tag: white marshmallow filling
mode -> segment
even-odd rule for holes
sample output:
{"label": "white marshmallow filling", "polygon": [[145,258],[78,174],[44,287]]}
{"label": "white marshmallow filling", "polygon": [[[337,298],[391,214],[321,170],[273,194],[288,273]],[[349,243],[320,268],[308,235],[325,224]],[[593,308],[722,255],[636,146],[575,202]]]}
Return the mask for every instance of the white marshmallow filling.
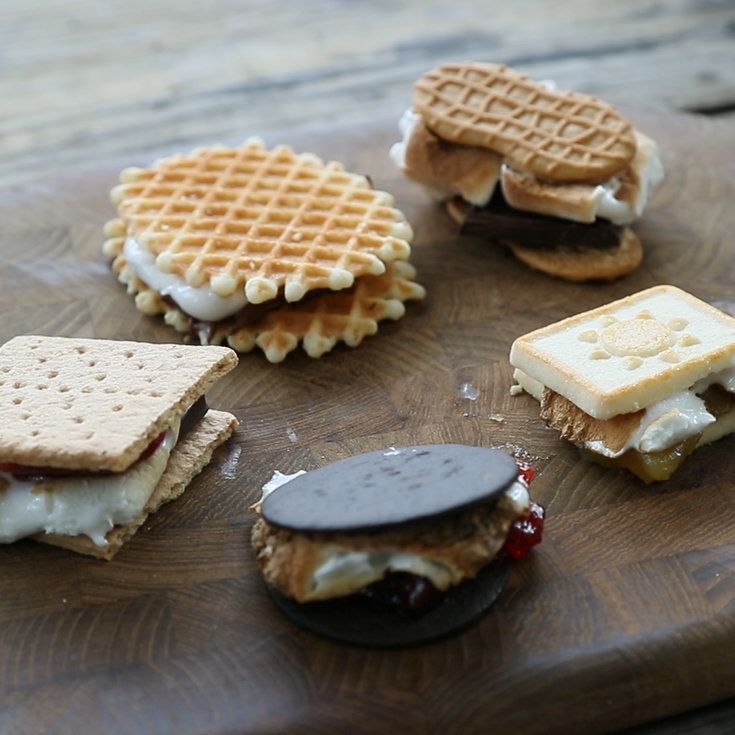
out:
{"label": "white marshmallow filling", "polygon": [[[674,394],[652,404],[647,407],[638,427],[630,435],[622,448],[614,450],[606,446],[603,441],[586,441],[583,445],[586,449],[609,458],[617,458],[632,449],[645,455],[664,451],[696,435],[701,435],[698,446],[713,441],[730,432],[726,429],[732,422],[731,412],[719,418],[710,413],[700,395],[713,385],[719,385],[729,392],[735,394],[735,368],[729,368],[696,383],[688,389]],[[544,389],[544,385],[517,369],[513,375],[523,389],[541,401]]]}
{"label": "white marshmallow filling", "polygon": [[0,472],[0,543],[10,543],[25,537],[41,533],[69,536],[86,535],[100,548],[108,545],[106,535],[115,525],[125,525],[141,515],[166,468],[170,454],[178,439],[181,420],[177,420],[150,456],[137,462],[125,472],[98,476],[77,476],[31,481],[22,480],[7,472]]}
{"label": "white marshmallow filling", "polygon": [[[462,572],[442,558],[408,552],[400,549],[379,549],[359,551],[326,545],[321,553],[321,561],[314,568],[306,587],[305,601],[323,599],[347,595],[382,579],[390,572],[407,572],[427,579],[439,590],[446,591],[449,587],[461,583],[464,578]],[[503,505],[503,512],[513,516],[515,520],[526,515],[530,508],[530,499],[527,486],[523,480],[518,479],[506,490],[498,502]],[[487,559],[488,564],[503,547],[513,520],[504,533],[500,533],[493,539],[495,550]]]}
{"label": "white marshmallow filling", "polygon": [[235,292],[227,296],[220,296],[213,291],[209,283],[197,286],[190,285],[185,279],[176,274],[163,272],[158,266],[156,257],[144,246],[129,235],[124,242],[123,253],[128,263],[137,277],[151,288],[157,291],[163,296],[171,299],[188,315],[198,320],[209,322],[216,322],[233,315],[249,303],[244,291]]}

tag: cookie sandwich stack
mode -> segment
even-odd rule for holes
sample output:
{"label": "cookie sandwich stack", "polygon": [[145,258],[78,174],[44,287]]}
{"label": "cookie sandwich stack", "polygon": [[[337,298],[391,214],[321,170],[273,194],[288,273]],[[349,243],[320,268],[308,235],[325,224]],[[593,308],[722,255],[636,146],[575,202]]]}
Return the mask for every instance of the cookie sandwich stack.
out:
{"label": "cookie sandwich stack", "polygon": [[325,163],[310,152],[298,154],[284,145],[268,150],[261,140],[251,139],[238,148],[211,147],[159,160],[150,169],[126,168],[111,195],[120,216],[107,224],[104,252],[112,261],[112,267],[133,296],[138,310],[150,315],[163,314],[167,324],[205,344],[224,344],[244,353],[258,346],[272,363],[280,361],[301,342],[308,355],[318,358],[340,341],[354,347],[377,330],[378,321],[403,317],[406,301],[423,299],[425,289],[415,282],[415,270],[408,261],[412,229],[401,212],[394,207],[391,194],[373,189],[366,177],[348,172],[337,162]]}
{"label": "cookie sandwich stack", "polygon": [[642,215],[651,194],[664,178],[656,143],[638,131],[616,109],[596,98],[574,92],[559,92],[551,82],[534,82],[522,73],[502,65],[467,62],[444,65],[423,75],[414,86],[413,105],[400,122],[404,139],[391,148],[391,157],[408,176],[425,185],[434,196],[446,201],[449,213],[460,225],[462,233],[502,242],[525,264],[552,275],[574,281],[617,278],[634,270],[642,262],[642,245],[629,225]]}

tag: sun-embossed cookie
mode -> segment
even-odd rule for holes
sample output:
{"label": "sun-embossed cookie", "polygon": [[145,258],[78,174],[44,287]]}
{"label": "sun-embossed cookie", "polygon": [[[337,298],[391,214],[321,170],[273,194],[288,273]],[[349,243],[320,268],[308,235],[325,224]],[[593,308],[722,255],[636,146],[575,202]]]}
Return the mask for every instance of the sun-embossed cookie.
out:
{"label": "sun-embossed cookie", "polygon": [[560,182],[602,182],[624,169],[632,159],[636,149],[632,126],[611,106],[593,97],[574,92],[559,92],[532,81],[524,74],[503,65],[467,62],[444,65],[424,74],[415,84],[413,105],[430,129],[449,142],[486,148],[501,155],[516,169],[532,173],[540,178]]}
{"label": "sun-embossed cookie", "polygon": [[583,449],[592,458],[604,464],[628,469],[647,482],[667,479],[695,448],[719,439],[735,431],[735,319],[676,287],[663,284],[526,334],[513,343],[510,356],[517,382],[541,403],[541,418]]}

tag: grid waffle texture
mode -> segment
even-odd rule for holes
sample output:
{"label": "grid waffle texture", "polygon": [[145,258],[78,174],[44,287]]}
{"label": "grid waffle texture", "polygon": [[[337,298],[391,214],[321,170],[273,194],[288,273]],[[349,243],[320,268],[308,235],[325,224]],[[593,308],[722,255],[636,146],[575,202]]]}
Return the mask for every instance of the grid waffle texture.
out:
{"label": "grid waffle texture", "polygon": [[222,347],[203,347],[89,339],[33,336],[20,336],[0,346],[0,461],[11,463],[69,469],[122,472],[127,469],[159,433],[167,428],[220,377],[237,365],[236,353]]}
{"label": "grid waffle texture", "polygon": [[526,76],[503,65],[467,62],[459,64],[446,64],[423,75],[415,84],[413,105],[430,129],[447,141],[487,148],[503,156],[512,167],[551,181],[602,182],[628,166],[636,150],[632,127],[614,108],[593,97],[573,92],[556,92],[533,82]]}
{"label": "grid waffle texture", "polygon": [[[397,320],[405,314],[404,301],[421,300],[425,297],[425,288],[414,281],[416,274],[414,267],[405,260],[389,263],[384,274],[363,276],[349,289],[333,293],[324,292],[298,304],[285,304],[270,311],[254,323],[232,330],[224,321],[216,328],[210,342],[217,344],[225,342],[238,352],[248,352],[259,346],[270,362],[280,362],[301,343],[309,356],[317,359],[332,349],[337,342],[341,341],[352,347],[358,346],[365,337],[376,334],[379,322],[385,319]],[[117,245],[106,249],[110,255],[116,253],[112,265],[120,281],[126,284],[129,294],[134,295],[137,308],[147,315],[163,314],[166,322],[178,331],[186,333],[191,332],[191,323],[188,316],[165,300],[134,274],[122,252],[123,237],[107,241]]]}
{"label": "grid waffle texture", "polygon": [[267,150],[261,140],[251,139],[238,148],[211,147],[159,160],[150,169],[130,168],[121,172],[121,183],[112,190],[112,198],[129,234],[156,256],[156,266],[164,272],[179,275],[195,288],[208,282],[213,292],[224,298],[243,289],[250,304],[262,303],[283,295],[288,302],[300,301],[311,289],[339,290],[350,287],[357,276],[384,273],[385,263],[409,257],[412,231],[403,214],[393,207],[392,195],[372,189],[366,177],[345,171],[340,162],[325,163],[311,153],[298,154],[286,145]]}

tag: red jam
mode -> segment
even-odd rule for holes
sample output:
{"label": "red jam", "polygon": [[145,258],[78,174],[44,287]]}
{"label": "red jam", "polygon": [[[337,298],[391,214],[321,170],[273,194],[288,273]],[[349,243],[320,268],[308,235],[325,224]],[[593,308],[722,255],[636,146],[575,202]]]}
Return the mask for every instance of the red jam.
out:
{"label": "red jam", "polygon": [[519,476],[529,487],[535,477],[536,473],[535,468],[529,463],[519,460],[515,460],[519,468]]}
{"label": "red jam", "polygon": [[[513,559],[521,559],[528,555],[531,549],[542,541],[545,513],[544,508],[531,500],[529,512],[525,517],[520,518],[513,523],[503,548],[504,552]],[[519,479],[528,487],[535,478],[536,470],[531,464],[520,460],[516,460],[519,468]]]}
{"label": "red jam", "polygon": [[[94,471],[74,470],[44,466],[30,466],[11,463],[0,463],[0,472],[5,472],[11,474],[19,481],[29,481],[40,482],[51,478],[84,477],[106,476],[114,473],[107,471]],[[148,446],[139,457],[136,463],[149,458],[163,442],[166,432],[164,431],[159,434]]]}
{"label": "red jam", "polygon": [[541,542],[544,524],[545,511],[543,507],[532,501],[528,515],[515,521],[506,540],[503,550],[509,556],[515,559],[520,559],[526,556],[532,548]]}
{"label": "red jam", "polygon": [[445,594],[436,588],[429,579],[408,572],[390,572],[382,579],[367,586],[358,592],[364,599],[383,606],[388,606],[401,611],[407,614],[418,615],[422,614],[438,604],[444,598]]}

